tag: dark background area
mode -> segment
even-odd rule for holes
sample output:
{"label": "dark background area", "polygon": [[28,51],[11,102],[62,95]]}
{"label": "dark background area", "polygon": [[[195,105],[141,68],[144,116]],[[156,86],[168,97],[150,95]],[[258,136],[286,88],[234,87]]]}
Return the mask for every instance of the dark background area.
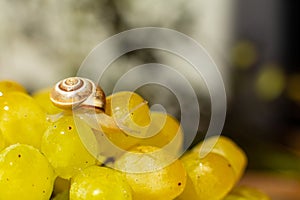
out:
{"label": "dark background area", "polygon": [[[246,40],[252,44],[257,52],[257,59],[249,66],[245,69],[233,68],[233,97],[230,103],[227,120],[224,130],[225,134],[235,139],[245,149],[249,157],[249,168],[256,169],[265,169],[286,172],[294,171],[298,173],[300,170],[299,151],[300,147],[300,103],[299,99],[300,87],[299,73],[300,68],[299,39],[299,29],[300,25],[299,20],[299,2],[295,1],[239,1],[237,7],[235,40]],[[265,99],[260,97],[253,88],[255,84],[256,78],[267,63],[273,65],[283,74],[284,82],[284,86],[281,92],[276,97]],[[271,79],[264,84],[276,84],[277,79]]]}

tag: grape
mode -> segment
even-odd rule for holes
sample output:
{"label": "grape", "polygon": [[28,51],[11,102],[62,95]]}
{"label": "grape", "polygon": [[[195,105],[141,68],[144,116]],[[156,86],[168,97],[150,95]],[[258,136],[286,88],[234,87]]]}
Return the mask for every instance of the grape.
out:
{"label": "grape", "polygon": [[223,199],[226,200],[270,200],[270,198],[265,194],[256,189],[249,187],[243,186],[239,186],[235,188]]}
{"label": "grape", "polygon": [[247,164],[247,159],[246,155],[242,149],[235,144],[232,140],[228,138],[223,136],[218,136],[220,137],[212,137],[205,140],[205,144],[206,146],[203,145],[203,142],[193,148],[192,151],[199,152],[201,151],[206,152],[210,150],[211,149],[207,148],[215,143],[214,148],[213,146],[212,152],[217,153],[223,156],[229,161],[237,176],[237,181],[240,179],[244,172],[245,168]]}
{"label": "grape", "polygon": [[23,86],[16,82],[8,80],[3,80],[1,81],[0,82],[0,97],[3,96],[8,93],[13,91],[17,91],[21,92],[26,93],[26,89]]}
{"label": "grape", "polygon": [[32,96],[36,101],[44,110],[47,114],[55,114],[60,113],[64,110],[57,108],[59,107],[54,106],[50,99],[50,94],[51,88],[47,88],[40,90],[34,93]]}
{"label": "grape", "polygon": [[78,174],[72,179],[70,193],[70,200],[108,200],[106,199],[113,200],[132,200],[131,189],[128,184],[122,174],[115,170],[109,168],[96,166],[90,166]]}
{"label": "grape", "polygon": [[[129,135],[120,129],[113,128],[108,127],[104,128],[102,127],[103,132],[97,132],[97,137],[99,141],[99,144],[103,147],[101,152],[103,152],[100,154],[106,155],[110,155],[114,157],[118,156],[119,152],[111,152],[110,144],[107,145],[106,143],[102,142],[100,142],[104,140],[102,138],[106,137],[108,138],[110,142],[112,142],[115,146],[124,150],[126,150],[136,145],[139,141],[139,139],[135,137]],[[106,152],[107,149],[110,152]]]}
{"label": "grape", "polygon": [[11,92],[0,98],[0,128],[5,140],[8,145],[18,143],[28,144],[40,149],[41,138],[48,125],[45,113],[30,96],[24,93],[18,92]]}
{"label": "grape", "polygon": [[54,172],[51,166],[45,157],[41,154],[39,150],[31,146],[23,144],[17,144],[9,146],[0,153],[0,199],[7,199],[37,200],[49,200],[52,190],[54,179]]}
{"label": "grape", "polygon": [[121,121],[124,125],[130,128],[135,124],[141,126],[145,126],[149,124],[150,123],[149,108],[147,103],[142,97],[137,94],[133,92],[125,91],[121,91],[123,92],[118,92],[111,95],[106,98],[106,102],[105,111],[108,115],[112,116],[116,119]]}
{"label": "grape", "polygon": [[196,191],[192,181],[190,177],[188,176],[187,175],[186,185],[183,192],[176,198],[174,199],[177,200],[188,200],[192,199],[197,200],[202,198],[199,198]]}
{"label": "grape", "polygon": [[181,160],[183,163],[188,175],[190,179],[190,184],[188,184],[184,191],[178,199],[186,200],[184,199],[201,199],[218,200],[223,198],[232,188],[236,182],[236,176],[229,162],[222,156],[218,154],[214,153],[208,153],[204,158],[200,158],[199,152],[189,152],[182,157]]}
{"label": "grape", "polygon": [[151,146],[139,146],[134,148],[129,152],[127,152],[122,156],[115,162],[115,167],[122,170],[129,184],[133,190],[133,199],[139,199],[148,200],[152,199],[159,200],[173,199],[179,195],[183,190],[185,186],[186,182],[186,172],[180,160],[176,160],[169,165],[165,166],[160,165],[164,162],[166,157],[168,157],[167,153],[161,152],[154,157],[151,153],[156,152],[160,148]]}
{"label": "grape", "polygon": [[[116,129],[108,127],[103,127],[103,131],[110,140],[117,146],[126,150],[138,144],[145,145],[150,145],[159,147],[163,147],[169,143],[168,150],[176,154],[181,151],[183,140],[183,133],[178,121],[171,116],[158,112],[153,112],[149,113],[149,108],[146,101],[142,97],[135,93],[126,91],[116,93],[107,97],[106,102],[106,113],[111,116],[125,128]],[[154,136],[150,137],[147,136],[149,130],[148,127],[150,128],[157,127],[158,132],[154,131]],[[132,133],[139,132],[138,137],[137,137]],[[161,123],[165,121],[165,125]]]}
{"label": "grape", "polygon": [[[141,138],[137,138],[133,136],[128,135],[120,129],[105,129],[105,133],[108,137],[115,145],[124,149],[128,149],[131,147],[138,145],[147,145],[159,147],[164,147],[166,151],[176,156],[181,152],[183,143],[183,132],[177,120],[171,116],[167,114],[159,112],[151,112],[151,126],[156,127],[157,130],[159,130],[155,135],[151,137]],[[162,122],[164,119],[166,123],[162,124]],[[118,155],[113,156],[117,157]],[[111,147],[110,150],[111,153]]]}
{"label": "grape", "polygon": [[[169,152],[170,153],[177,155],[177,153],[181,152],[183,143],[183,139],[184,137],[183,132],[178,121],[170,115],[160,112],[151,112],[151,125],[156,126],[156,125],[160,128],[159,132],[155,135],[151,137],[143,139],[140,140],[138,144],[141,145],[145,145],[156,146],[161,148],[165,147],[165,150]],[[165,122],[161,128],[159,127],[161,123],[165,118]],[[167,144],[171,145],[167,147],[166,146]]]}
{"label": "grape", "polygon": [[129,92],[125,91],[123,92],[118,92],[114,94],[107,97],[106,100],[105,113],[112,117],[113,117],[120,127],[121,128],[117,129],[113,126],[102,126],[102,130],[112,143],[118,147],[125,150],[130,148],[134,146],[139,142],[139,138],[129,135],[132,133],[131,130],[135,131],[141,127],[147,126],[150,123],[149,108],[146,101],[140,96],[133,92]]}
{"label": "grape", "polygon": [[2,132],[0,128],[0,151],[4,149],[6,146],[6,145]]}
{"label": "grape", "polygon": [[83,132],[87,135],[93,135],[92,129],[82,122],[81,124],[76,123],[77,127],[75,125],[74,119],[72,115],[65,115],[57,121],[52,124],[46,131],[42,139],[41,149],[50,162],[54,168],[57,175],[63,178],[68,179],[82,169],[96,163],[96,159],[90,154],[83,144],[81,140],[82,138],[78,135],[77,126]]}

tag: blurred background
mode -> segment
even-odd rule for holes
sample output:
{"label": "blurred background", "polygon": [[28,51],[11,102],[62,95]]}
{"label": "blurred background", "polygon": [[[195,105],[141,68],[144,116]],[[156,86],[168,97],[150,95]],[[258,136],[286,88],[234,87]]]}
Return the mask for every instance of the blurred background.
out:
{"label": "blurred background", "polygon": [[[96,45],[110,36],[126,30],[139,27],[154,26],[174,29],[190,36],[202,45],[209,53],[218,66],[224,80],[228,100],[227,117],[223,133],[238,143],[247,153],[249,160],[249,172],[242,181],[261,187],[278,199],[300,199],[299,191],[300,167],[300,73],[299,37],[299,7],[297,1],[257,0],[240,1],[234,0],[192,0],[188,1],[182,0],[163,1],[157,0],[98,0],[66,1],[52,0],[39,1],[33,0],[0,0],[0,79],[11,79],[20,82],[31,92],[51,86],[61,79],[75,75],[83,60]],[[116,60],[105,74],[104,89],[107,94],[112,93],[113,85],[124,72],[137,65],[152,62],[162,63],[176,68],[187,69],[185,75],[192,83],[193,87],[197,89],[201,112],[201,122],[195,143],[203,139],[210,117],[210,103],[208,94],[203,80],[194,80],[189,64],[177,57],[168,53],[154,50],[145,50],[128,53]],[[174,95],[165,88],[156,86],[145,86],[137,90],[151,103],[161,103],[176,117],[180,117],[180,109]],[[273,174],[276,174],[275,185]]]}

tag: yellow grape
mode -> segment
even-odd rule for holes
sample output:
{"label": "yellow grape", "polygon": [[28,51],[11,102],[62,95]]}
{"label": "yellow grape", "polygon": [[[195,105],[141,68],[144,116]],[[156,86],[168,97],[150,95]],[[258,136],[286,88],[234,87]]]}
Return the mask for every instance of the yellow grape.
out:
{"label": "yellow grape", "polygon": [[41,138],[48,125],[45,112],[41,109],[39,105],[34,101],[32,97],[24,93],[18,92],[11,92],[0,98],[0,128],[5,140],[8,145],[17,143],[28,144],[33,146],[40,149]]}
{"label": "yellow grape", "polygon": [[197,200],[201,200],[203,199],[199,198],[196,191],[193,183],[190,177],[188,176],[187,175],[186,185],[183,192],[176,198],[174,199],[177,200],[191,200],[189,199]]}
{"label": "yellow grape", "polygon": [[[173,153],[176,154],[181,151],[182,146],[183,142],[183,133],[180,125],[177,120],[170,115],[158,112],[153,112],[149,113],[149,108],[146,101],[140,96],[133,92],[129,92],[125,91],[116,93],[107,97],[106,102],[106,113],[111,116],[115,118],[115,120],[121,122],[123,126],[126,126],[125,130],[120,127],[120,129],[115,129],[107,127],[102,127],[104,132],[109,139],[117,146],[125,150],[130,148],[138,144],[143,145],[150,145],[159,147],[163,147],[169,143],[168,150]],[[140,134],[147,133],[147,126],[156,127],[156,130],[160,130],[155,136],[142,138],[144,137],[139,138],[132,135],[132,132],[139,131],[142,133]],[[163,120],[166,120],[164,124],[162,124]],[[150,133],[151,135],[154,133]]]}
{"label": "yellow grape", "polygon": [[[151,115],[151,127],[158,127],[154,131],[159,130],[155,135],[151,137],[141,138],[137,138],[133,136],[129,136],[120,129],[109,129],[111,130],[106,129],[105,133],[108,138],[116,145],[126,150],[133,146],[140,145],[148,145],[162,148],[163,146],[167,152],[171,153],[176,156],[181,152],[182,148],[184,135],[179,123],[176,119],[169,115],[164,113],[158,112],[151,112],[150,117]],[[166,123],[162,124],[162,122],[164,119]]]}
{"label": "yellow grape", "polygon": [[135,130],[140,126],[144,127],[150,124],[149,108],[146,101],[140,96],[133,92],[129,92],[125,91],[123,92],[118,92],[114,94],[107,97],[106,100],[105,113],[114,118],[118,123],[122,123],[122,126],[127,128],[125,130],[120,127],[120,129],[111,128],[110,125],[106,127],[102,126],[103,131],[110,141],[114,143],[118,147],[125,150],[132,147],[138,143],[139,140],[140,139],[129,135],[130,129]]}
{"label": "yellow grape", "polygon": [[188,175],[190,179],[190,182],[185,189],[178,199],[183,200],[189,199],[218,200],[222,199],[232,188],[236,182],[236,176],[230,164],[224,157],[220,155],[215,153],[211,153],[207,154],[204,158],[200,158],[199,153],[195,152],[189,152],[183,156],[181,160],[183,163]]}
{"label": "yellow grape", "polygon": [[131,200],[132,198],[131,189],[123,175],[117,171],[109,168],[96,166],[90,166],[72,178],[70,193],[70,200],[108,200],[106,199],[113,200]]}
{"label": "yellow grape", "polygon": [[239,186],[235,188],[223,199],[226,200],[270,200],[270,199],[267,195],[256,189],[249,187],[243,186]]}
{"label": "yellow grape", "polygon": [[105,111],[108,115],[112,116],[116,119],[121,120],[127,127],[131,128],[132,124],[134,123],[140,126],[145,126],[149,124],[150,123],[149,108],[147,103],[142,97],[137,94],[133,92],[127,91],[121,91],[123,92],[118,92],[111,95],[106,98],[106,102]]}
{"label": "yellow grape", "polygon": [[[124,150],[126,150],[136,145],[139,141],[139,139],[135,137],[131,136],[127,134],[123,131],[121,129],[117,129],[113,127],[105,127],[105,129],[102,125],[101,129],[102,127],[103,132],[98,132],[98,137],[100,141],[100,145],[102,145],[101,142],[101,137],[107,137],[111,143],[117,147],[114,148],[120,148]],[[118,156],[118,152],[112,153],[111,151],[111,155]],[[106,155],[105,150],[104,148],[104,153],[102,154]],[[111,150],[112,149],[108,149],[109,153]],[[107,147],[103,147],[106,148],[110,148],[109,146]]]}
{"label": "yellow grape", "polygon": [[46,131],[42,139],[41,149],[50,162],[54,168],[57,175],[63,178],[68,179],[82,169],[96,163],[96,159],[91,155],[82,142],[81,138],[78,133],[77,128],[80,126],[82,132],[83,132],[87,135],[93,135],[91,128],[83,122],[79,125],[78,122],[75,127],[74,119],[72,115],[65,115],[57,121],[52,124]]}
{"label": "yellow grape", "polygon": [[50,94],[51,88],[46,88],[41,90],[40,90],[34,93],[33,94],[32,96],[36,101],[44,110],[47,114],[55,114],[60,113],[64,110],[57,108],[59,107],[54,106],[50,99]]}
{"label": "yellow grape", "polygon": [[[223,156],[229,161],[237,176],[237,181],[240,179],[243,174],[247,164],[247,157],[245,153],[235,142],[228,138],[224,136],[219,136],[219,139],[216,135],[215,137],[211,137],[206,140],[205,139],[206,146],[203,145],[203,142],[193,148],[192,151],[196,152],[200,152],[200,150],[204,152],[207,152],[211,149],[207,148],[211,146],[215,144],[213,147],[212,152],[219,154]],[[202,146],[204,148],[201,150]]]}
{"label": "yellow grape", "polygon": [[41,154],[39,150],[31,146],[22,144],[16,144],[10,146],[3,150],[0,154],[0,199],[7,200],[11,199],[12,200],[22,199],[23,200],[49,200],[52,191],[54,179],[54,172],[51,166],[45,157]]}
{"label": "yellow grape", "polygon": [[[151,126],[156,126],[159,127],[159,131],[156,135],[153,136],[148,138],[142,139],[137,143],[140,145],[147,145],[154,146],[162,148],[164,147],[168,149],[164,149],[172,154],[176,154],[178,153],[182,150],[183,140],[184,138],[183,131],[178,121],[173,117],[171,115],[160,112],[151,112],[150,117],[151,115]],[[162,127],[158,126],[161,126],[161,121],[162,121],[165,120],[165,122]],[[169,146],[167,147],[165,146],[169,144]]]}
{"label": "yellow grape", "polygon": [[2,133],[1,128],[0,130],[0,151],[4,149],[6,146],[6,144],[3,136]]}
{"label": "yellow grape", "polygon": [[3,80],[1,81],[0,82],[0,97],[5,95],[6,94],[10,92],[17,91],[24,93],[27,93],[25,88],[20,84],[14,81],[8,80]]}
{"label": "yellow grape", "polygon": [[171,164],[162,167],[162,164],[169,155],[162,151],[154,157],[151,153],[155,153],[156,151],[161,150],[157,147],[149,146],[139,146],[132,149],[128,152],[121,156],[115,163],[115,167],[122,170],[129,184],[133,190],[133,199],[154,200],[162,200],[173,199],[179,195],[183,190],[186,184],[186,172],[180,160],[174,160]]}

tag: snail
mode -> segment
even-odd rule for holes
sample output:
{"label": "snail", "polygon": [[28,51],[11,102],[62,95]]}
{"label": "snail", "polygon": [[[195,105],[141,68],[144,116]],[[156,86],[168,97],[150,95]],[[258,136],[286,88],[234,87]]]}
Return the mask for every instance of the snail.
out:
{"label": "snail", "polygon": [[95,131],[105,132],[105,130],[109,130],[117,134],[121,131],[128,136],[129,135],[138,138],[144,138],[151,137],[160,131],[160,130],[164,125],[166,121],[166,117],[153,124],[153,120],[148,126],[140,126],[133,123],[129,124],[127,120],[136,109],[138,109],[149,102],[144,101],[130,109],[129,111],[119,118],[115,118],[105,113],[105,107],[106,99],[105,94],[101,87],[96,85],[89,79],[78,77],[71,77],[60,81],[53,87],[50,93],[50,99],[54,105],[65,110],[63,112],[56,115],[48,116],[49,121],[56,121],[69,111],[84,121]]}
{"label": "snail", "polygon": [[70,110],[75,108],[79,106],[82,107],[87,107],[94,108],[98,112],[103,112],[105,107],[105,94],[101,88],[101,87],[95,85],[91,80],[83,78],[75,77],[70,77],[58,82],[52,90],[50,96],[50,98],[53,104],[58,107],[66,110]]}
{"label": "snail", "polygon": [[[53,88],[50,94],[50,99],[54,105],[64,110],[72,110],[75,115],[79,117],[85,121],[92,128],[98,130],[102,130],[102,128],[117,129],[121,129],[125,131],[131,131],[130,129],[120,122],[116,123],[114,119],[110,116],[105,113],[105,107],[106,97],[104,92],[100,86],[98,86],[88,79],[79,77],[70,77],[65,79],[58,82]],[[64,112],[56,115],[48,116],[49,121],[55,121],[64,115]]]}
{"label": "snail", "polygon": [[[151,123],[147,126],[143,127],[136,125],[132,123],[130,128],[125,124],[126,118],[130,117],[130,113],[134,113],[133,112],[148,102],[145,101],[131,109],[129,112],[119,119],[115,119],[105,113],[105,107],[106,99],[105,94],[101,87],[96,85],[90,80],[85,78],[77,77],[70,77],[60,81],[55,85],[50,94],[50,99],[54,105],[65,110],[71,110],[74,114],[82,119],[93,129],[102,131],[103,128],[110,129],[119,130],[121,129],[124,133],[144,138],[146,135],[151,136],[158,132],[165,122],[166,118],[160,120],[160,124],[153,124]],[[56,121],[65,114],[60,112],[58,115],[48,116],[50,121]]]}

